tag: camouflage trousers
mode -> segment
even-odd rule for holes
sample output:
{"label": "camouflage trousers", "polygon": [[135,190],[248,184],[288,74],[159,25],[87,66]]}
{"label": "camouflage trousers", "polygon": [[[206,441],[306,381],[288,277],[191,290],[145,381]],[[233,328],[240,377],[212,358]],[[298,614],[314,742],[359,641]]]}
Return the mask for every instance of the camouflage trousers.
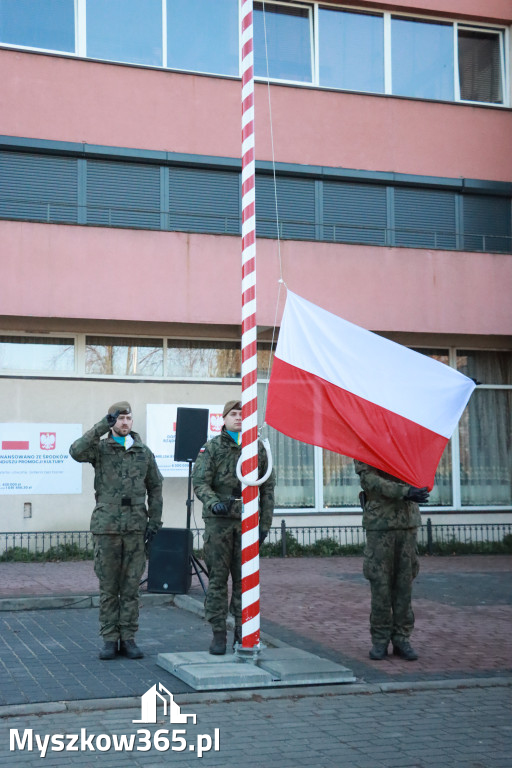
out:
{"label": "camouflage trousers", "polygon": [[229,611],[234,617],[236,626],[242,624],[241,604],[241,520],[206,518],[205,523],[204,546],[204,555],[208,573],[208,587],[205,602],[205,618],[210,622],[213,631],[225,631],[228,612],[228,582],[230,574],[232,587],[231,598],[229,605]]}
{"label": "camouflage trousers", "polygon": [[99,614],[100,634],[105,641],[125,640],[133,638],[138,629],[139,603],[139,584],[146,565],[146,558],[143,532],[130,532],[122,535],[112,534],[94,534],[94,570],[99,580],[100,596]]}
{"label": "camouflage trousers", "polygon": [[370,581],[371,597],[370,631],[373,642],[385,642],[409,639],[414,627],[414,615],[411,604],[412,592],[412,583],[419,571],[419,561],[417,551],[417,528],[403,530],[367,531],[366,535],[367,541],[364,555],[363,574]]}

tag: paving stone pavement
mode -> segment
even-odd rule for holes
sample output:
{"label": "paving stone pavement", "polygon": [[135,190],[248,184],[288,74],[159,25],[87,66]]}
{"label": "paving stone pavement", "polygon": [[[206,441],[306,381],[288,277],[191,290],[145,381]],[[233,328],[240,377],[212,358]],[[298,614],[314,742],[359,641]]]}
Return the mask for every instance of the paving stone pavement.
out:
{"label": "paving stone pavement", "polygon": [[[94,752],[49,751],[44,764],[115,766],[128,763],[150,768],[170,759],[182,765],[196,765],[198,738],[220,729],[222,749],[202,754],[202,763],[227,766],[265,766],[277,760],[282,768],[307,764],[361,768],[421,768],[428,766],[479,768],[512,768],[512,632],[512,558],[505,556],[468,556],[448,558],[423,558],[413,598],[416,617],[414,644],[421,658],[412,664],[392,657],[380,663],[368,659],[369,586],[361,576],[362,558],[261,559],[262,630],[272,637],[349,666],[357,677],[356,685],[198,694],[155,664],[158,652],[205,650],[210,640],[209,627],[200,616],[172,605],[165,596],[155,603],[152,595],[142,596],[140,629],[137,639],[146,654],[144,660],[101,662],[97,657],[99,642],[96,608],[81,608],[98,589],[91,563],[0,563],[0,601],[35,597],[73,596],[74,607],[37,609],[41,602],[35,599],[30,610],[0,610],[0,765],[29,766],[42,759],[37,751],[9,750],[9,730],[34,728],[34,734],[80,733],[80,727],[102,734],[135,733],[137,727],[153,731],[170,727],[161,717],[157,724],[136,726],[132,721],[140,716],[140,697],[159,681],[171,691],[186,712],[198,712],[197,726],[187,728],[187,749],[182,752],[152,748],[128,754],[111,749],[102,751],[106,738]],[[203,594],[194,576],[190,595],[198,606]]]}
{"label": "paving stone pavement", "polygon": [[[415,582],[413,599],[416,621],[413,643],[420,655],[418,662],[408,663],[391,656],[382,662],[371,662],[368,657],[370,641],[368,627],[370,597],[368,584],[362,575],[362,558],[355,557],[261,559],[261,600],[262,630],[283,641],[349,667],[360,680],[370,682],[430,680],[512,675],[512,556],[460,556],[456,557],[422,557],[420,574]],[[31,667],[24,665],[25,657],[16,650],[26,643],[24,653],[30,657],[30,634],[48,636],[47,645],[38,661],[47,659],[47,666],[65,664],[71,669],[87,662],[90,684],[83,692],[84,699],[93,696],[94,670],[100,678],[111,675],[96,658],[98,644],[97,609],[81,610],[74,608],[34,612],[30,624],[28,612],[0,613],[0,671],[7,669],[1,659],[9,658],[11,686],[0,685],[0,704],[12,702],[3,691],[16,689],[16,680],[23,680],[28,690],[20,691],[17,701],[35,700],[29,684]],[[15,597],[97,594],[97,581],[90,561],[57,563],[0,563],[0,600]],[[172,607],[150,606],[143,602],[138,642],[147,652],[147,658],[129,668],[139,670],[143,681],[158,652],[205,649],[209,643],[209,627],[197,617]],[[195,576],[189,595],[202,602],[203,593]],[[122,695],[119,683],[111,695]]]}
{"label": "paving stone pavement", "polygon": [[[210,701],[179,696],[182,712],[197,714],[196,723],[176,728],[163,716],[154,724],[133,723],[141,716],[140,708],[88,709],[60,711],[32,718],[25,715],[0,719],[0,765],[23,767],[40,765],[42,750],[46,746],[45,766],[101,766],[105,768],[129,765],[144,768],[173,764],[191,768],[198,764],[211,766],[265,768],[274,764],[284,768],[303,766],[333,768],[510,768],[512,751],[511,688],[498,687],[344,695],[334,693],[299,695],[278,698],[264,697],[254,694],[225,701]],[[64,751],[63,747],[72,745],[69,739],[74,733],[77,737],[73,751]],[[124,736],[126,748],[133,736],[132,751],[119,749]],[[200,748],[210,745],[210,749],[200,756]]]}

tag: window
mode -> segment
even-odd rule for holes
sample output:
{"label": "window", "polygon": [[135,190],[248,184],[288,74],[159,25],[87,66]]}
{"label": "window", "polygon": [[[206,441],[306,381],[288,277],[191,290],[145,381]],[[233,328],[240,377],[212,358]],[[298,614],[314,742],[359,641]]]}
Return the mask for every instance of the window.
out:
{"label": "window", "polygon": [[177,167],[170,167],[169,172],[169,191],[170,205],[169,226],[171,230],[235,234],[240,233],[240,175],[235,172]]}
{"label": "window", "polygon": [[383,16],[378,16],[320,8],[318,17],[319,35],[319,85],[343,89],[372,92],[384,92],[384,25]]}
{"label": "window", "polygon": [[392,18],[392,92],[397,95],[444,100],[454,100],[454,75],[453,24],[427,23],[415,20]]}
{"label": "window", "polygon": [[75,31],[74,0],[7,0],[0,0],[0,41],[9,44],[71,53],[75,53]]}
{"label": "window", "polygon": [[[167,373],[168,377],[205,379],[212,378],[241,378],[241,341],[216,341],[167,339]],[[271,344],[267,342],[258,342],[257,359],[258,375],[267,378],[269,370],[269,362],[271,355]]]}
{"label": "window", "polygon": [[171,377],[196,378],[239,378],[241,374],[241,346],[239,342],[229,342],[194,340],[173,340],[169,339],[167,349],[167,375]]}
{"label": "window", "polygon": [[[312,82],[311,13],[310,7],[290,6],[267,2],[255,2],[253,15],[254,29],[254,65],[255,75],[260,77],[302,82]],[[268,57],[268,76],[267,73],[267,55]]]}
{"label": "window", "polygon": [[167,0],[167,66],[171,68],[238,76],[239,67],[238,0]]}
{"label": "window", "polygon": [[[315,180],[286,177],[276,177],[277,197],[277,206],[279,217],[279,234],[281,238],[300,239],[315,239]],[[256,224],[258,236],[277,237],[276,212],[276,193],[274,189],[274,180],[272,176],[256,174]]]}
{"label": "window", "polygon": [[74,338],[68,338],[6,335],[0,337],[0,371],[34,371],[71,372],[75,369],[74,352]]}
{"label": "window", "polygon": [[[239,340],[182,339],[99,335],[4,334],[0,335],[0,375],[30,377],[103,377],[192,380],[233,379],[241,381],[241,346]],[[453,439],[448,443],[439,464],[428,505],[433,510],[495,507],[512,509],[512,351],[419,348],[414,350],[446,364],[455,365],[462,374],[476,378],[480,383],[464,411]],[[359,483],[351,458],[294,440],[269,427],[268,431],[277,478],[276,509],[317,511],[339,509],[359,514]],[[271,354],[271,342],[258,340],[258,402],[261,422],[266,405],[268,365]]]}
{"label": "window", "polygon": [[87,164],[87,222],[96,225],[141,227],[148,228],[160,228],[160,170],[158,166],[129,163],[109,162],[90,160]]}
{"label": "window", "polygon": [[395,225],[395,245],[425,248],[435,248],[452,249],[456,247],[455,193],[428,189],[413,189],[405,187],[397,187],[394,191]]}
{"label": "window", "polygon": [[323,485],[323,492],[324,508],[354,506],[358,504],[358,496],[361,489],[359,483],[359,479],[355,472],[353,459],[345,456],[322,449]]}
{"label": "window", "polygon": [[464,220],[462,249],[477,251],[512,252],[512,228],[511,203],[510,199],[481,195],[468,195],[463,197],[463,214]]}
{"label": "window", "polygon": [[[417,98],[508,105],[506,68],[510,65],[505,43],[505,27],[495,28],[478,27],[454,20],[443,22],[363,9],[339,9],[321,0],[255,0],[253,7],[254,33],[254,70],[258,78],[370,93],[382,93]],[[54,51],[112,61],[235,77],[239,75],[239,0],[0,0],[0,44]]]}
{"label": "window", "polygon": [[457,357],[457,367],[463,374],[474,377],[485,386],[476,390],[473,394],[459,424],[461,489],[461,501],[463,505],[511,505],[512,492],[512,352],[459,351]]}
{"label": "window", "polygon": [[374,243],[382,245],[386,244],[387,210],[386,187],[377,185],[336,182],[324,181],[323,186],[323,239],[336,242]]}
{"label": "window", "polygon": [[[453,504],[452,465],[452,445],[450,440],[447,445],[444,451],[438,466],[435,477],[435,483],[430,495],[428,504],[431,506],[449,506]],[[450,359],[448,350],[428,348],[418,348],[414,350],[448,366]]]}
{"label": "window", "polygon": [[86,336],[85,374],[95,374],[125,376],[163,376],[163,339],[145,339],[95,336]]}
{"label": "window", "polygon": [[[310,445],[294,440],[269,426],[267,433],[271,448],[274,469],[276,474],[275,500],[276,508],[291,509],[315,508],[315,448]],[[258,398],[259,424],[266,406],[267,385],[263,383],[258,383]],[[267,377],[267,370],[263,376]]]}
{"label": "window", "polygon": [[87,56],[95,58],[157,66],[163,66],[162,39],[162,0],[92,0],[87,0],[86,11],[87,35]]}
{"label": "window", "polygon": [[77,223],[78,185],[77,172],[77,160],[73,158],[12,152],[0,152],[0,216],[12,219],[22,219],[47,222]]}
{"label": "window", "polygon": [[496,32],[459,28],[458,33],[458,55],[460,90],[460,96],[462,100],[491,103],[503,103],[502,64],[502,54],[500,50],[501,35]]}
{"label": "window", "polygon": [[[510,194],[477,194],[478,190],[491,192],[493,182],[470,183],[462,193],[420,185],[417,178],[403,176],[393,184],[338,180],[328,167],[319,179],[317,171],[292,174],[276,174],[276,194],[273,175],[260,171],[256,175],[256,224],[258,237],[277,238],[276,199],[279,216],[279,236],[284,239],[293,239],[506,253],[512,252],[512,211]],[[54,154],[8,151],[0,151],[0,218],[206,233],[240,235],[240,173],[236,170],[219,170],[213,160],[211,167],[161,165],[137,161],[138,155],[130,162],[76,158]],[[451,179],[440,180],[449,190]],[[373,173],[367,172],[362,179],[373,178]]]}

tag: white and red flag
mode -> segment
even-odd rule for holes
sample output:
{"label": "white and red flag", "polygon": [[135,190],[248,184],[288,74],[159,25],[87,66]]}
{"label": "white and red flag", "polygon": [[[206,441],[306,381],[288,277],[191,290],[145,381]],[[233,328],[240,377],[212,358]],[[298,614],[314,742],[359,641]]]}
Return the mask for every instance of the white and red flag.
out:
{"label": "white and red flag", "polygon": [[292,293],[288,293],[269,383],[266,413],[266,423],[292,438],[358,459],[401,479],[414,486],[432,489],[438,463],[475,386],[472,380],[446,365],[348,322]]}

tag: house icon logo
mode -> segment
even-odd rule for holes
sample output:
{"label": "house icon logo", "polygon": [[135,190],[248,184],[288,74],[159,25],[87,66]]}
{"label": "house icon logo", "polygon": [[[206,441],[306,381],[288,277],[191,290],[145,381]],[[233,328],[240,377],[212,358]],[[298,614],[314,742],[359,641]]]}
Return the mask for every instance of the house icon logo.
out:
{"label": "house icon logo", "polygon": [[171,724],[184,724],[190,721],[196,725],[196,714],[189,714],[181,713],[181,709],[179,705],[175,703],[173,694],[169,691],[160,683],[158,683],[158,691],[156,683],[141,696],[141,719],[131,721],[134,723],[157,723],[158,705],[163,705],[163,713],[165,717],[169,713],[169,719]]}

